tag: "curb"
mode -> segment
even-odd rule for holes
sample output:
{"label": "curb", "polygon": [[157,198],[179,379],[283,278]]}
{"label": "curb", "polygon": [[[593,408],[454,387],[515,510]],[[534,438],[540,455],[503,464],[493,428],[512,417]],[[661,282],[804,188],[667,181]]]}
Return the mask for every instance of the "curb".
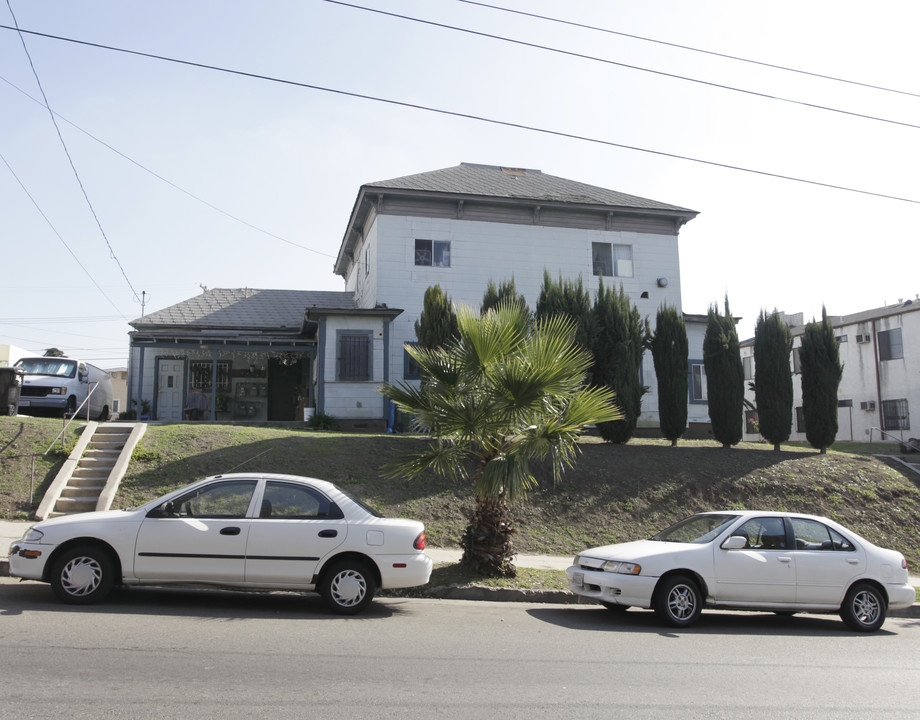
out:
{"label": "curb", "polygon": [[[565,590],[555,590],[547,591],[524,589],[498,588],[478,585],[463,586],[453,585],[428,588],[417,595],[405,595],[398,592],[391,593],[383,592],[379,597],[416,597],[436,599],[449,599],[501,602],[515,602],[561,604],[577,604],[594,605],[594,602]],[[920,603],[915,603],[911,607],[887,612],[889,617],[920,618]],[[0,560],[0,577],[9,577],[9,562],[5,558]]]}

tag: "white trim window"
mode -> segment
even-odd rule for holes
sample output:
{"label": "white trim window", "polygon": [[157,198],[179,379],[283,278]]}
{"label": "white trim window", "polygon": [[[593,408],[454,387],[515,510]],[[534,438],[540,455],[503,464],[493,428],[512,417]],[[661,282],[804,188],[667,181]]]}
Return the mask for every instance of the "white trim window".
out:
{"label": "white trim window", "polygon": [[592,242],[592,272],[593,276],[616,277],[633,277],[633,259],[632,246],[607,243]]}
{"label": "white trim window", "polygon": [[703,362],[690,362],[690,402],[708,402],[708,387],[705,369]]}
{"label": "white trim window", "polygon": [[450,267],[450,241],[440,241],[416,238],[415,243],[415,254],[414,265],[419,266],[444,267]]}

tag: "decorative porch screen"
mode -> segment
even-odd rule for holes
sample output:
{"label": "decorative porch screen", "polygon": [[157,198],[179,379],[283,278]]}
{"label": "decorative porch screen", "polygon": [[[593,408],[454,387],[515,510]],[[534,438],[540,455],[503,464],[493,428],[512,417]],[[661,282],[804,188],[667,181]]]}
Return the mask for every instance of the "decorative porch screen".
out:
{"label": "decorative porch screen", "polygon": [[[189,389],[207,392],[211,392],[212,372],[212,363],[209,361],[190,362],[190,376]],[[217,362],[217,390],[229,391],[230,370],[228,362]]]}
{"label": "decorative porch screen", "polygon": [[338,336],[338,368],[337,379],[341,381],[370,381],[370,361],[371,335],[368,331],[360,333],[343,333]]}

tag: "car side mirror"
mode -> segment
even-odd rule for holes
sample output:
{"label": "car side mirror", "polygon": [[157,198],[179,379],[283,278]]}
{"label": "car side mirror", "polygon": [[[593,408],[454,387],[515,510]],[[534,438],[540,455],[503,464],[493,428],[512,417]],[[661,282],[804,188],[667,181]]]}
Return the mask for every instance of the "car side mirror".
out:
{"label": "car side mirror", "polygon": [[746,546],[747,542],[745,537],[739,535],[729,536],[722,544],[721,548],[725,550],[742,549]]}
{"label": "car side mirror", "polygon": [[147,517],[150,518],[172,517],[176,515],[174,505],[170,500],[149,511]]}

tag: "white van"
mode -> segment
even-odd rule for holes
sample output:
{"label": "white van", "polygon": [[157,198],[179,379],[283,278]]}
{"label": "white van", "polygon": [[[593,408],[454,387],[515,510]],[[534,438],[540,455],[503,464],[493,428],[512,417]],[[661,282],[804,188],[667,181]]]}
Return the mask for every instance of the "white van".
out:
{"label": "white van", "polygon": [[[34,410],[39,411],[46,410],[62,416],[74,413],[92,390],[89,401],[89,414],[92,419],[109,420],[113,398],[112,380],[107,372],[91,364],[64,357],[26,357],[19,360],[14,366],[25,370],[19,404],[20,411],[27,415]],[[81,416],[87,412],[85,404],[80,411]]]}

